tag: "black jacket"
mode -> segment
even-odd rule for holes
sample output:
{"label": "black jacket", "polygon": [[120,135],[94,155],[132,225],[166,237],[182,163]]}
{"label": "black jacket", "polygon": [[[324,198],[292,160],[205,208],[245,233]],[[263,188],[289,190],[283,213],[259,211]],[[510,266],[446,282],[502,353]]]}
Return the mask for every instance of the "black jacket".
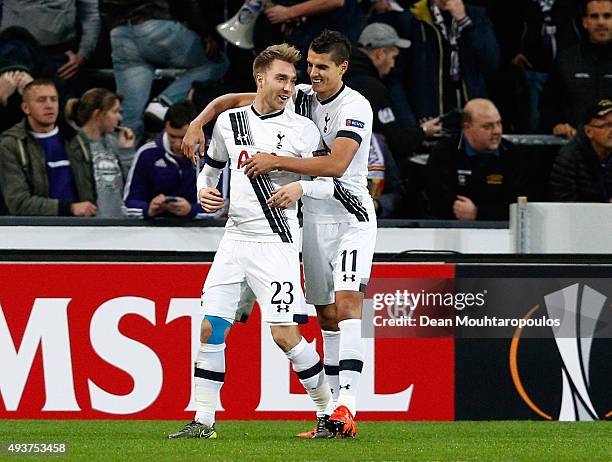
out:
{"label": "black jacket", "polygon": [[[10,71],[25,71],[35,78],[40,77],[44,69],[44,50],[37,41],[25,28],[12,26],[0,32],[0,74]],[[8,98],[6,106],[0,106],[0,133],[4,132],[19,122],[23,119],[23,113],[20,107],[22,100],[21,95],[16,91]]]}
{"label": "black jacket", "polygon": [[391,99],[388,88],[380,78],[377,70],[369,57],[358,48],[354,48],[351,54],[349,68],[343,79],[348,86],[362,94],[370,103],[373,113],[373,131],[383,135],[395,159],[398,160],[411,155],[418,151],[424,138],[424,131],[419,127],[401,127],[395,119],[391,106]]}
{"label": "black jacket", "polygon": [[[549,72],[553,64],[552,48],[546,46],[542,32],[544,17],[539,2],[531,0],[521,0],[518,5],[519,15],[519,24],[514,28],[513,39],[511,46],[511,53],[512,57],[519,53],[524,54],[533,66],[532,70],[543,72]],[[555,37],[557,53],[567,49],[576,44],[581,40],[580,12],[575,0],[556,0],[551,11],[552,22],[556,29]]]}
{"label": "black jacket", "polygon": [[[409,66],[407,87],[409,102],[417,120],[428,116],[435,117],[456,107],[453,96],[444,93],[445,82],[450,80],[446,71],[448,67],[449,45],[434,24],[427,0],[419,0],[411,8],[397,29],[399,35],[410,40],[412,44],[408,51]],[[466,12],[473,24],[462,31],[459,43],[462,97],[465,101],[479,97],[488,97],[486,81],[497,69],[499,62],[499,46],[494,33],[492,24],[484,9],[467,4]],[[453,104],[447,104],[451,99]]]}
{"label": "black jacket", "polygon": [[553,201],[562,202],[608,202],[612,196],[612,157],[603,165],[595,153],[587,136],[581,128],[573,140],[561,148],[554,162],[549,182],[550,196]]}
{"label": "black jacket", "polygon": [[560,53],[555,62],[549,82],[546,86],[542,101],[543,126],[549,129],[559,123],[569,123],[576,128],[584,119],[586,109],[599,99],[612,97],[612,43],[605,45],[596,45],[589,42],[583,42]]}
{"label": "black jacket", "polygon": [[478,208],[477,220],[508,220],[510,204],[516,201],[517,196],[525,194],[526,182],[523,153],[513,143],[503,140],[499,150],[499,155],[491,154],[477,154],[471,157],[467,155],[464,138],[448,138],[440,141],[433,148],[428,160],[426,179],[427,194],[431,204],[431,210],[435,218],[446,219],[454,219],[453,204],[458,194],[470,198]]}

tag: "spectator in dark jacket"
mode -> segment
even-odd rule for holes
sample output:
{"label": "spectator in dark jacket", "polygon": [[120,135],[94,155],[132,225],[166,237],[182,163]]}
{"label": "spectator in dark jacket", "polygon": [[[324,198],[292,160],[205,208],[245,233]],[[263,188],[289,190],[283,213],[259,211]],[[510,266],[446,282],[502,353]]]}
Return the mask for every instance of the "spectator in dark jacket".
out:
{"label": "spectator in dark jacket", "polygon": [[488,96],[486,78],[497,69],[499,62],[499,47],[493,31],[493,27],[484,9],[476,6],[464,5],[463,0],[420,0],[410,7],[410,11],[397,16],[395,27],[400,36],[411,41],[412,45],[408,51],[407,90],[410,105],[417,120],[427,117],[435,117],[452,109],[461,107],[472,98]]}
{"label": "spectator in dark jacket", "polygon": [[152,141],[143,145],[136,154],[128,176],[124,194],[125,214],[130,217],[151,218],[156,216],[192,218],[203,212],[196,198],[196,171],[190,160],[185,157],[181,150],[181,143],[191,120],[197,115],[192,103],[182,102],[171,106],[166,113],[164,130]]}
{"label": "spectator in dark jacket", "polygon": [[588,113],[583,127],[579,129],[576,137],[561,149],[554,163],[550,178],[550,190],[552,200],[560,202],[612,202],[612,100],[605,99],[599,101]]}
{"label": "spectator in dark jacket", "polygon": [[33,36],[25,29],[18,27],[12,27],[0,32],[0,132],[7,130],[22,120],[23,114],[20,108],[22,100],[21,95],[25,86],[35,78],[40,76],[44,59],[42,56],[44,51]]}
{"label": "spectator in dark jacket", "polygon": [[580,30],[578,26],[580,14],[576,0],[519,0],[518,5],[518,22],[512,29],[513,39],[511,45],[512,64],[520,69],[519,94],[521,111],[517,129],[522,132],[536,133],[540,131],[540,121],[539,104],[544,85],[549,77],[553,62],[557,54],[579,43],[581,39]]}
{"label": "spectator in dark jacket", "polygon": [[393,67],[400,48],[408,48],[411,43],[407,40],[399,38],[396,31],[391,26],[381,23],[372,23],[363,30],[359,38],[358,47],[352,49],[350,60],[350,65],[344,79],[346,84],[366,97],[371,104],[374,116],[373,123],[373,132],[383,135],[395,159],[399,160],[409,156],[418,151],[425,137],[439,132],[441,128],[439,119],[433,119],[423,123],[419,126],[403,127],[398,123],[392,108],[392,99],[388,89],[382,79],[388,74]]}
{"label": "spectator in dark jacket", "polygon": [[32,76],[27,72],[19,70],[13,70],[0,73],[0,133],[8,129],[17,123],[22,119],[23,115],[20,109],[21,101],[21,94],[26,85],[33,80]]}
{"label": "spectator in dark jacket", "polygon": [[69,215],[90,217],[96,214],[96,199],[90,154],[74,139],[70,142],[66,142],[66,134],[58,128],[57,123],[59,109],[57,88],[50,79],[36,79],[24,87],[22,108],[26,119],[5,132],[0,139],[0,185],[10,214],[37,216],[41,215],[56,216]]}
{"label": "spectator in dark jacket", "polygon": [[427,166],[427,193],[431,203],[433,213],[436,218],[466,220],[508,220],[509,204],[516,201],[517,196],[524,194],[526,183],[523,167],[523,156],[513,144],[502,139],[502,127],[501,118],[497,109],[491,101],[483,99],[474,99],[465,106],[463,116],[463,135],[458,139],[449,139],[441,141],[432,149]]}
{"label": "spectator in dark jacket", "polygon": [[553,133],[558,136],[573,137],[579,124],[584,118],[590,102],[609,97],[612,93],[612,0],[590,0],[586,4],[582,23],[588,34],[587,40],[559,54],[555,62],[550,81],[545,90],[542,109],[543,122],[547,128],[552,128]]}

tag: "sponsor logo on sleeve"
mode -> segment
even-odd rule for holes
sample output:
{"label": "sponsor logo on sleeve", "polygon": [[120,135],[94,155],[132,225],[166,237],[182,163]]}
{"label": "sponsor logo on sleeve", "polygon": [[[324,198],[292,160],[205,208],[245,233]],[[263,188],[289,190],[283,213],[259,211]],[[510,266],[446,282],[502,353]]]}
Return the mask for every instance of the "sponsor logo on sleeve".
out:
{"label": "sponsor logo on sleeve", "polygon": [[361,121],[354,119],[346,119],[346,126],[351,127],[355,127],[363,129],[365,127],[365,123]]}

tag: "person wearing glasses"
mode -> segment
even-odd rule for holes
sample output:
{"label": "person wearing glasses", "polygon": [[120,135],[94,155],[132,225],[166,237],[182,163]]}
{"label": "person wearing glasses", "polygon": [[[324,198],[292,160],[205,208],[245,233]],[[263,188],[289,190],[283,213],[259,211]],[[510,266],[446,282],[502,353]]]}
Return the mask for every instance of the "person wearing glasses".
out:
{"label": "person wearing glasses", "polygon": [[561,149],[554,162],[549,183],[551,199],[558,202],[612,202],[612,99],[601,99],[590,108],[584,121],[584,125],[578,129],[576,137]]}

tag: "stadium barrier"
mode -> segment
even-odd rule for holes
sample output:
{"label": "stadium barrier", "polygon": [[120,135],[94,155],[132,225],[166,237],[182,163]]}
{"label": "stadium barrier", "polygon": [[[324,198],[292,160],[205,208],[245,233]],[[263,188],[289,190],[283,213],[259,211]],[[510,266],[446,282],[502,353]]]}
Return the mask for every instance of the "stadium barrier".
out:
{"label": "stadium barrier", "polygon": [[555,253],[598,254],[612,254],[612,208],[610,204],[600,203],[537,203],[521,200],[516,204],[512,204],[510,208],[510,228],[515,250],[520,253],[550,254]]}
{"label": "stadium barrier", "polygon": [[[119,251],[215,252],[223,235],[225,222],[209,219],[188,221],[182,220],[162,220],[110,219],[61,217],[0,217],[0,250],[22,250]],[[435,220],[380,220],[375,252],[390,255],[409,250],[439,250],[472,254],[497,253],[513,253],[513,243],[507,222],[466,222]]]}

